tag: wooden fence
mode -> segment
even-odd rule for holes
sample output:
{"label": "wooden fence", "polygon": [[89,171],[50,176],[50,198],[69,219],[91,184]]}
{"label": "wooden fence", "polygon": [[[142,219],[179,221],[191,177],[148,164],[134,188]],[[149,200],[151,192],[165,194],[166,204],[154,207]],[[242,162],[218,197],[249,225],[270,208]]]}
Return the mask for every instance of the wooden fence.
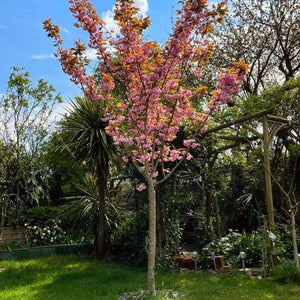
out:
{"label": "wooden fence", "polygon": [[27,241],[28,235],[28,229],[26,228],[20,228],[6,227],[2,227],[4,228],[0,228],[0,244],[12,242],[18,240],[23,244]]}

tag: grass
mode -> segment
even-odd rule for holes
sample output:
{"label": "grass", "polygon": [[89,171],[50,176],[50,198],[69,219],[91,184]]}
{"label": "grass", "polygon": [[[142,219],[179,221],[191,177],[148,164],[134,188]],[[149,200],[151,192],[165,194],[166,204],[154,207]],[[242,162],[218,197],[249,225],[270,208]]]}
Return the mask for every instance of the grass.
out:
{"label": "grass", "polygon": [[[147,276],[145,268],[129,266],[73,256],[53,256],[40,259],[9,261],[0,261],[0,267],[5,267],[0,274],[0,299],[19,299],[23,300],[36,299],[46,300],[50,299],[63,300],[118,299],[119,294],[146,288],[146,280]],[[271,280],[264,279],[262,280],[250,278],[241,274],[225,275],[215,275],[203,273],[162,273],[157,275],[157,288],[179,291],[185,295],[182,299],[231,299],[299,299],[300,291],[300,286],[290,284],[284,285]]]}

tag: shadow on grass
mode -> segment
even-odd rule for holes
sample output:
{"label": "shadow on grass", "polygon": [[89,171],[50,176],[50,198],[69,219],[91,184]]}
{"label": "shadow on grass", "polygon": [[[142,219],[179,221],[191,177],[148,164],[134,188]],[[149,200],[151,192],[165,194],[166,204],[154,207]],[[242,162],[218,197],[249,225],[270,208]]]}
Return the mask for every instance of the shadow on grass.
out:
{"label": "shadow on grass", "polygon": [[135,268],[93,259],[83,259],[76,257],[62,257],[58,256],[41,259],[8,262],[4,262],[5,269],[0,276],[0,299],[56,299],[118,299],[118,295],[128,291],[134,291],[137,289],[145,288],[146,280],[146,270],[143,268]]}
{"label": "shadow on grass", "polygon": [[[74,263],[74,258],[78,262],[79,257],[74,257],[70,256],[62,257],[52,256],[50,257],[37,259],[27,260],[28,259],[13,261],[6,261],[1,263],[1,265],[4,265],[4,269],[1,273],[0,280],[0,291],[3,290],[12,289],[21,285],[31,285],[36,282],[41,282],[50,276],[54,276],[59,273],[65,273],[64,269]],[[87,267],[88,269],[88,265],[85,261],[80,262],[80,267],[83,272]]]}
{"label": "shadow on grass", "polygon": [[177,274],[174,276],[166,274],[157,277],[157,283],[167,287],[184,293],[184,299],[189,300],[194,300],[199,299],[203,300],[220,299],[228,299],[232,300],[237,299],[284,299],[300,299],[300,286],[280,284],[270,279],[264,279],[250,278],[250,277],[239,273],[235,273],[231,275],[224,274],[218,275],[196,272],[198,273],[193,273]]}
{"label": "shadow on grass", "polygon": [[[147,288],[147,274],[145,268],[140,268],[72,256],[56,256],[40,259],[17,261],[9,261],[0,263],[6,268],[0,275],[0,300],[15,299],[30,300],[34,299],[49,300],[70,300],[117,299],[120,294]],[[293,300],[299,299],[300,291],[300,286],[294,285],[283,285],[271,280],[262,280],[250,278],[241,274],[223,275],[217,275],[200,272],[192,272],[188,273],[162,273],[157,275],[156,282],[157,289],[166,289],[180,292],[184,294],[183,299],[189,300],[206,299],[231,299],[286,299]]]}

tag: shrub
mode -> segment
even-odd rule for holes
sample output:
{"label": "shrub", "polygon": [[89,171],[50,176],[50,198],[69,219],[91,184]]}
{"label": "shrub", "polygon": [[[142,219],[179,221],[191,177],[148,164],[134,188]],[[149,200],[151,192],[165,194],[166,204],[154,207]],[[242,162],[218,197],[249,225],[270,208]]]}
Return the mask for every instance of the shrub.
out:
{"label": "shrub", "polygon": [[1,243],[0,246],[0,252],[3,251],[10,251],[16,249],[22,248],[21,240],[17,239],[11,242]]}
{"label": "shrub", "polygon": [[70,227],[70,222],[62,213],[62,211],[60,207],[45,206],[37,206],[26,210],[25,216],[26,222],[27,223],[32,224],[38,226],[42,226],[48,222],[51,222],[51,220],[55,220],[59,218],[60,220],[60,226],[65,229]]}
{"label": "shrub", "polygon": [[133,260],[137,265],[142,265],[146,263],[147,259],[147,255],[145,249],[145,238],[147,234],[147,219],[144,214],[136,214],[132,213],[129,217],[123,219],[119,227],[113,232],[111,236],[111,240],[112,244],[123,245],[118,249],[124,253],[119,253],[120,255],[125,254],[128,261]]}
{"label": "shrub", "polygon": [[29,224],[25,224],[25,225],[30,231],[30,233],[29,242],[31,246],[42,245],[52,245],[57,244],[72,243],[72,239],[71,241],[66,234],[66,233],[59,225],[59,221],[52,220],[47,222],[47,225],[41,226],[42,225],[38,225],[30,226]]}
{"label": "shrub", "polygon": [[283,283],[299,283],[300,285],[300,269],[295,266],[293,262],[287,261],[286,261],[281,264],[272,268],[271,272],[271,276],[276,280]]}
{"label": "shrub", "polygon": [[227,261],[234,265],[242,263],[239,257],[239,253],[242,251],[246,253],[245,263],[251,266],[256,266],[260,265],[262,260],[261,256],[262,252],[262,237],[260,232],[254,231],[250,234],[234,232],[231,229],[228,235],[220,239],[216,239],[202,248],[202,255],[209,256],[213,253],[217,255],[224,255]]}
{"label": "shrub", "polygon": [[[277,225],[277,232],[276,237],[277,235],[276,244],[276,248],[278,256],[284,258],[293,259],[293,248],[292,239],[291,228],[289,225],[283,224],[279,224],[281,225]],[[298,240],[297,238],[298,249],[300,249],[300,230],[298,226],[297,225],[296,231],[297,229],[297,234]]]}

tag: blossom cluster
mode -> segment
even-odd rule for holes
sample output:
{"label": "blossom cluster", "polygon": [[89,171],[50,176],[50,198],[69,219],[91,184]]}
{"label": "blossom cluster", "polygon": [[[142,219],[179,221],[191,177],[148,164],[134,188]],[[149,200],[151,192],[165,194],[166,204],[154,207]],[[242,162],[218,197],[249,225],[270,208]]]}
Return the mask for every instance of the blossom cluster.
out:
{"label": "blossom cluster", "polygon": [[[212,54],[213,46],[208,42],[207,35],[213,31],[214,24],[221,23],[227,9],[224,1],[210,8],[205,0],[188,0],[182,1],[182,9],[177,11],[177,20],[174,26],[174,30],[163,47],[154,41],[143,41],[142,36],[143,32],[150,24],[149,18],[140,16],[132,0],[117,0],[114,11],[115,18],[120,29],[119,34],[111,35],[106,31],[104,22],[100,19],[92,5],[88,0],[70,0],[71,5],[70,9],[73,15],[77,20],[76,26],[84,29],[90,35],[89,47],[98,51],[98,69],[101,74],[100,84],[96,85],[94,77],[88,75],[84,67],[89,63],[84,54],[86,47],[78,40],[74,48],[66,50],[61,49],[62,42],[58,27],[52,24],[50,19],[44,22],[44,26],[49,36],[53,38],[58,49],[56,54],[59,58],[64,71],[71,76],[72,80],[82,88],[86,97],[94,101],[107,101],[106,110],[106,118],[109,122],[105,132],[113,137],[114,143],[123,147],[126,151],[125,162],[129,158],[144,168],[147,178],[157,178],[157,167],[159,163],[176,162],[184,158],[191,159],[190,148],[197,148],[197,143],[192,137],[184,141],[182,147],[176,149],[171,143],[176,137],[180,126],[184,123],[195,124],[202,129],[210,113],[219,106],[229,101],[231,96],[238,93],[240,85],[248,68],[243,62],[237,63],[218,78],[215,90],[212,94],[211,101],[207,104],[208,110],[205,114],[198,114],[191,101],[194,94],[203,91],[206,87],[199,87],[195,89],[185,85],[182,77],[184,64],[191,63],[195,65],[195,75],[201,78],[202,70]],[[122,92],[117,94],[115,90],[115,86],[122,87]],[[146,187],[142,185],[138,190],[142,190]]]}

